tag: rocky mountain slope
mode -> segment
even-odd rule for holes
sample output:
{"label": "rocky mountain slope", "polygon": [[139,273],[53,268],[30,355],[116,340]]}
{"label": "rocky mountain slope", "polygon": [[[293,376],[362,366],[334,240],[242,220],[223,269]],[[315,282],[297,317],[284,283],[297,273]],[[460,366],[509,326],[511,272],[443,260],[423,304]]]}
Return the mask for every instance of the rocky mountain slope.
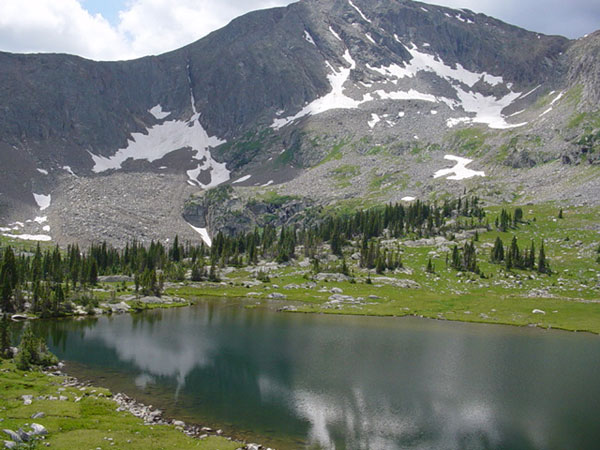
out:
{"label": "rocky mountain slope", "polygon": [[[600,32],[576,40],[530,32],[480,14],[409,1],[375,0],[303,0],[289,6],[250,13],[191,45],[163,55],[122,62],[95,62],[68,55],[25,55],[0,53],[0,222],[3,233],[51,237],[60,242],[108,239],[115,244],[134,234],[146,239],[171,237],[175,231],[192,240],[212,233],[242,216],[248,225],[265,220],[245,208],[253,196],[292,196],[289,202],[274,202],[284,208],[281,214],[266,208],[262,215],[288,220],[300,204],[351,205],[473,191],[490,201],[558,199],[571,202],[599,202],[600,186],[597,173],[600,151]],[[230,183],[227,212],[202,197],[207,189]],[[443,157],[449,154],[475,160],[459,162],[454,175],[436,171],[458,164]]]}

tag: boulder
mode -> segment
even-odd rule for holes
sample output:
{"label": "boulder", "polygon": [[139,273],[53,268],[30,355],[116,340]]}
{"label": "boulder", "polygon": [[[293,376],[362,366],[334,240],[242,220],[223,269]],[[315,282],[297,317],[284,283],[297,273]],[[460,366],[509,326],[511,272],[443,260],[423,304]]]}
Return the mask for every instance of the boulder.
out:
{"label": "boulder", "polygon": [[48,432],[46,428],[42,425],[36,423],[32,423],[31,426],[32,432],[31,434],[35,436],[44,436],[48,434]]}
{"label": "boulder", "polygon": [[132,277],[121,275],[111,275],[109,276],[102,276],[98,277],[98,281],[101,282],[111,283],[122,282],[132,282],[134,281]]}
{"label": "boulder", "polygon": [[329,281],[342,282],[349,281],[349,277],[343,274],[339,273],[319,273],[314,276],[314,280],[317,281],[325,281],[325,280]]}
{"label": "boulder", "polygon": [[113,304],[109,304],[109,307],[113,313],[127,313],[131,308],[129,305],[123,302],[119,302],[121,303]]}
{"label": "boulder", "polygon": [[12,430],[8,429],[4,429],[3,432],[9,436],[11,441],[13,441],[17,443],[21,443],[23,441],[22,440],[18,433]]}

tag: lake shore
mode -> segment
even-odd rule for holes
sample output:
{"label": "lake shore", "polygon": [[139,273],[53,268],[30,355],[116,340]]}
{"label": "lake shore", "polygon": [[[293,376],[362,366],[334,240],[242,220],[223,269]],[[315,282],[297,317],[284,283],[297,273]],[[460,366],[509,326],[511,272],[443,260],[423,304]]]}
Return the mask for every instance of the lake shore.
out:
{"label": "lake shore", "polygon": [[166,418],[161,411],[139,402],[121,393],[113,394],[108,390],[65,374],[60,366],[41,372],[24,372],[17,369],[12,362],[0,361],[0,407],[3,411],[2,428],[12,430],[25,429],[32,418],[49,432],[43,439],[44,444],[63,449],[98,448],[105,445],[116,446],[125,443],[129,449],[166,448],[188,449],[255,450],[266,448],[257,444],[243,443],[222,435],[222,431],[185,423],[179,420]]}

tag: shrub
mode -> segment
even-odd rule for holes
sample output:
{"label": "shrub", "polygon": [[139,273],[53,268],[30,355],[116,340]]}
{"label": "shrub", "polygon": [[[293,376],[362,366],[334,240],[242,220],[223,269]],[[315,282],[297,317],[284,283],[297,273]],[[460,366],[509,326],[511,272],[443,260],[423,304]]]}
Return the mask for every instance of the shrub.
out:
{"label": "shrub", "polygon": [[23,332],[15,361],[18,369],[23,370],[30,370],[35,367],[46,367],[56,364],[58,361],[57,357],[50,352],[44,339],[35,337],[31,328],[30,324],[27,324]]}

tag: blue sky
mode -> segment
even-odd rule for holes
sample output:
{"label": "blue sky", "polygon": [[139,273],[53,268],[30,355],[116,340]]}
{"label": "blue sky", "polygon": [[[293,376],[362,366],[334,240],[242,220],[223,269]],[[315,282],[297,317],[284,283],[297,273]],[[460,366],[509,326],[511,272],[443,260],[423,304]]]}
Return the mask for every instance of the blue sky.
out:
{"label": "blue sky", "polygon": [[[43,52],[71,53],[97,60],[109,60],[128,59],[169,51],[188,44],[225,25],[234,18],[252,10],[289,4],[292,0],[0,0],[0,50],[20,53]],[[433,0],[429,2],[455,8],[466,8],[492,16],[507,22],[530,30],[548,34],[561,34],[571,38],[581,37],[600,28],[600,0]]]}
{"label": "blue sky", "polygon": [[101,14],[104,18],[108,20],[110,24],[114,26],[118,25],[118,12],[125,9],[126,5],[124,0],[81,0],[82,6],[92,14]]}

